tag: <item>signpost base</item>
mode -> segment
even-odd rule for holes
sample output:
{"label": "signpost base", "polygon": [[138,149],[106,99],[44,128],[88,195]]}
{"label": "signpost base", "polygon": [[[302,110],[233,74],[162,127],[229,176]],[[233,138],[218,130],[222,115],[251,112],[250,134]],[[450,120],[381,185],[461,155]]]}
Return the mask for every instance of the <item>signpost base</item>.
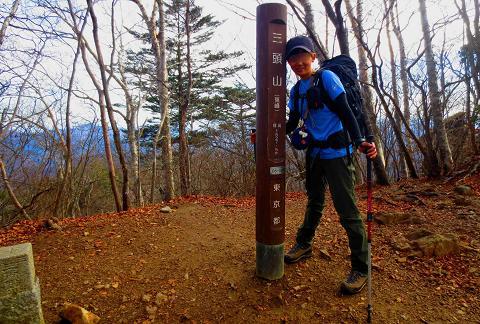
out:
{"label": "signpost base", "polygon": [[284,273],[284,244],[274,245],[267,245],[262,243],[256,242],[256,276],[269,280],[276,280],[282,278]]}

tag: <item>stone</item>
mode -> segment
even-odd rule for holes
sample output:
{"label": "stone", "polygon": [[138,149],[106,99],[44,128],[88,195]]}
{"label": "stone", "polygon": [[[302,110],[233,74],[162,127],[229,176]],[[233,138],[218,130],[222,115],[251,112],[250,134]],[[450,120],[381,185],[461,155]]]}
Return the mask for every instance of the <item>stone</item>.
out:
{"label": "stone", "polygon": [[35,274],[32,246],[31,243],[24,243],[12,246],[0,247],[0,323],[4,324],[25,323],[44,323],[43,315],[41,305],[41,298],[39,281]]}
{"label": "stone", "polygon": [[83,308],[77,305],[69,303],[65,303],[59,315],[61,318],[70,322],[73,324],[95,324],[100,321],[100,317],[91,312],[90,312]]}
{"label": "stone", "polygon": [[450,202],[446,201],[441,201],[437,203],[436,208],[437,209],[450,209],[452,206]]}
{"label": "stone", "polygon": [[398,237],[393,237],[391,241],[391,244],[394,249],[398,251],[407,251],[411,250],[411,245],[409,240],[402,236],[396,236]]}
{"label": "stone", "polygon": [[142,297],[142,301],[144,302],[148,302],[147,303],[151,301],[152,295],[150,294],[144,294]]}
{"label": "stone", "polygon": [[44,221],[44,225],[47,229],[52,230],[58,230],[56,231],[62,230],[61,226],[59,225],[58,224],[58,220],[52,218]]}
{"label": "stone", "polygon": [[467,195],[469,196],[474,194],[474,193],[471,187],[466,185],[460,185],[456,187],[455,187],[454,191],[459,194],[464,196]]}
{"label": "stone", "polygon": [[326,260],[331,261],[332,259],[332,258],[328,252],[328,251],[324,249],[320,249],[319,252],[320,257]]}
{"label": "stone", "polygon": [[411,195],[410,195],[400,194],[402,195],[397,195],[393,197],[393,200],[397,201],[414,202],[418,200],[418,199]]}
{"label": "stone", "polygon": [[405,224],[418,224],[423,223],[423,219],[415,212],[408,213],[398,212],[378,212],[374,217],[375,222],[382,225]]}
{"label": "stone", "polygon": [[417,240],[423,237],[425,237],[433,234],[434,233],[424,228],[420,228],[420,229],[414,231],[406,235],[406,238],[409,240]]}
{"label": "stone", "polygon": [[426,236],[412,242],[416,249],[420,250],[423,254],[423,256],[443,256],[449,254],[454,253],[459,250],[458,238],[453,234],[435,234]]}
{"label": "stone", "polygon": [[159,306],[168,301],[168,296],[160,292],[158,292],[155,298],[155,304]]}
{"label": "stone", "polygon": [[147,313],[150,315],[155,315],[157,311],[158,308],[155,306],[153,306],[147,305],[146,308]]}
{"label": "stone", "polygon": [[165,213],[171,213],[174,211],[168,206],[166,206],[162,208],[161,207],[160,212]]}

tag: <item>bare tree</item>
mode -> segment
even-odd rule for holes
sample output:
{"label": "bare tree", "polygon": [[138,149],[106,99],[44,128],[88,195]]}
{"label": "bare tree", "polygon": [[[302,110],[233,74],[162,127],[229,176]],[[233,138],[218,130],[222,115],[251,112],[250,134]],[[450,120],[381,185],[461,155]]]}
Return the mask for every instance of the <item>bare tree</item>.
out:
{"label": "bare tree", "polygon": [[[115,145],[122,171],[122,205],[123,210],[129,210],[129,199],[128,195],[129,185],[129,181],[128,168],[121,142],[120,134],[114,115],[113,107],[110,96],[109,85],[109,79],[107,79],[107,74],[103,57],[98,31],[98,23],[92,0],[87,0],[88,8],[90,15],[92,19],[94,40],[101,78],[102,86],[101,92],[105,99],[106,107],[113,135]],[[116,49],[112,49],[112,56],[115,50]],[[113,47],[116,45],[113,42]]]}
{"label": "bare tree", "polygon": [[[165,51],[165,24],[163,0],[155,0],[153,6],[152,13],[149,17],[143,4],[138,0],[130,0],[137,5],[141,13],[141,16],[148,29],[156,64],[156,82],[157,94],[161,110],[159,125],[158,130],[153,142],[154,155],[153,159],[152,174],[151,200],[153,203],[156,178],[156,148],[163,131],[165,135],[163,138],[163,152],[165,176],[165,199],[172,199],[175,195],[175,189],[173,175],[173,158],[172,153],[169,120],[168,116],[169,112],[169,98],[167,78],[166,56]],[[158,22],[157,19],[157,12],[158,14]]]}
{"label": "bare tree", "polygon": [[[393,114],[389,108],[388,101],[384,98],[388,98],[392,103],[396,112],[401,119],[407,131],[415,138],[419,147],[424,153],[423,147],[408,124],[406,124],[404,117],[397,103],[393,99],[390,93],[385,90],[382,75],[382,69],[383,61],[379,64],[378,64],[372,51],[364,39],[364,31],[360,21],[356,18],[359,30],[360,44],[365,50],[368,59],[372,67],[372,86],[376,93],[380,101],[394,132],[397,141],[405,157],[408,169],[412,178],[417,178],[418,176],[412,159],[407,149],[403,140],[401,131],[397,126]],[[380,37],[386,15],[384,15],[378,34],[377,33],[376,46],[374,52],[378,54],[378,49],[380,45]]]}
{"label": "bare tree", "polygon": [[[64,157],[64,173],[57,191],[55,202],[53,215],[56,217],[63,217],[65,213],[72,214],[72,205],[67,201],[72,198],[71,196],[73,191],[72,184],[73,169],[72,152],[72,140],[71,117],[71,101],[73,92],[73,88],[76,72],[76,64],[81,51],[80,48],[84,29],[87,23],[87,19],[84,19],[81,27],[79,31],[80,36],[77,40],[77,46],[72,66],[72,70],[67,91],[67,100],[65,114],[65,128]],[[63,201],[64,205],[64,209],[60,210]]]}
{"label": "bare tree", "polygon": [[[105,104],[105,98],[102,86],[98,81],[88,61],[88,57],[87,48],[88,44],[78,28],[77,16],[71,1],[72,0],[68,0],[69,12],[72,22],[70,26],[73,30],[76,36],[80,41],[80,47],[82,56],[82,60],[86,69],[86,70],[96,89],[98,97],[98,105],[100,109],[102,132],[104,140],[105,153],[109,172],[109,177],[115,204],[116,210],[121,212],[122,208],[119,192],[118,191],[116,181],[116,173],[111,149],[109,133],[109,129],[107,121],[107,116]],[[83,19],[87,19],[86,15]]]}
{"label": "bare tree", "polygon": [[427,80],[417,80],[412,74],[411,70],[425,54],[423,50],[418,56],[407,68],[408,75],[415,88],[419,89],[421,100],[420,99],[421,112],[417,113],[424,132],[423,136],[424,140],[424,144],[419,142],[415,137],[412,136],[424,157],[423,165],[428,177],[438,177],[440,174],[440,168],[438,164],[438,161],[433,142],[433,138],[431,128],[431,114],[428,103],[428,97],[425,84]]}
{"label": "bare tree", "polygon": [[5,18],[0,29],[0,49],[2,46],[6,33],[6,31],[12,19],[13,19],[20,4],[20,0],[15,0],[13,3],[8,16]]}
{"label": "bare tree", "polygon": [[[120,48],[118,54],[118,69],[121,79],[115,78],[117,82],[124,92],[126,109],[125,114],[118,112],[123,118],[127,127],[127,135],[130,152],[130,168],[133,178],[135,199],[138,206],[143,206],[144,204],[140,174],[139,135],[140,131],[138,127],[138,115],[144,100],[144,96],[141,94],[135,99],[131,92],[131,89],[129,88],[125,70],[125,65],[123,56],[125,52],[121,35],[120,36]],[[139,77],[138,83],[143,83],[143,80]]]}
{"label": "bare tree", "polygon": [[[400,64],[400,76],[402,91],[403,113],[407,124],[410,124],[410,117],[409,86],[407,70],[407,58],[405,49],[405,45],[402,33],[398,16],[398,8],[396,0],[390,0],[390,18],[392,25],[394,33],[397,39],[399,48]],[[408,152],[412,152],[411,141],[408,135],[405,139],[406,144]],[[402,157],[404,162],[405,159],[406,158]],[[404,163],[401,164],[405,166]],[[395,11],[392,9],[395,8]]]}
{"label": "bare tree", "polygon": [[303,17],[300,15],[298,7],[290,0],[286,0],[292,9],[299,20],[305,27],[308,35],[313,40],[318,57],[319,61],[323,61],[328,58],[328,51],[321,41],[316,32],[315,29],[313,10],[309,0],[299,0],[299,2],[305,10]]}
{"label": "bare tree", "polygon": [[362,31],[361,23],[363,19],[363,5],[361,0],[357,0],[357,8],[356,17],[354,15],[350,0],[345,0],[347,10],[357,42],[359,61],[359,77],[361,84],[364,101],[363,111],[370,134],[373,134],[377,149],[378,155],[373,161],[376,178],[376,183],[388,186],[389,182],[385,167],[385,163],[384,152],[379,129],[377,128],[375,109],[374,110],[373,94],[371,88],[367,85],[370,83],[368,73],[368,68],[366,52],[361,43],[361,36],[360,32]]}
{"label": "bare tree", "polygon": [[349,50],[348,37],[344,22],[342,13],[341,12],[341,8],[342,0],[338,0],[334,2],[335,11],[332,7],[329,0],[321,0],[324,6],[327,14],[330,20],[335,27],[337,37],[340,48],[341,54],[349,55]]}
{"label": "bare tree", "polygon": [[[460,6],[456,0],[455,0],[455,4],[459,13],[463,20],[468,43],[463,46],[463,53],[465,57],[465,70],[467,94],[466,112],[467,116],[467,124],[469,132],[470,141],[474,154],[478,154],[478,148],[476,143],[474,122],[478,117],[480,113],[475,113],[475,111],[471,109],[471,95],[474,94],[473,97],[474,98],[473,107],[478,107],[480,104],[480,60],[479,56],[480,50],[478,45],[480,37],[480,5],[479,0],[474,0],[474,8],[473,27],[469,16],[465,1],[466,0],[460,0]],[[471,83],[473,83],[473,88],[472,90]]]}
{"label": "bare tree", "polygon": [[4,163],[2,159],[0,157],[0,170],[2,179],[9,195],[14,205],[22,214],[26,219],[31,219],[30,217],[25,210],[25,209],[19,201],[10,184],[7,173],[5,169]]}
{"label": "bare tree", "polygon": [[[20,110],[21,101],[24,95],[27,85],[43,55],[43,52],[47,42],[45,40],[40,48],[36,53],[35,58],[31,67],[27,66],[27,75],[23,79],[18,91],[13,109],[11,112],[8,107],[2,111],[0,121],[0,139],[3,140],[7,135],[9,131],[13,126]],[[30,218],[26,212],[25,207],[21,204],[14,191],[14,188],[11,186],[3,160],[3,156],[0,156],[0,166],[1,176],[10,198],[17,210],[26,218]]]}
{"label": "bare tree", "polygon": [[432,46],[430,29],[426,9],[425,0],[419,0],[420,8],[420,14],[424,39],[425,55],[428,80],[428,89],[429,99],[431,107],[434,127],[439,153],[439,159],[442,173],[447,174],[452,170],[453,160],[446,132],[443,118],[444,116],[442,108],[441,95],[438,89],[438,80],[435,61]]}
{"label": "bare tree", "polygon": [[[386,17],[386,31],[389,51],[390,57],[390,65],[391,79],[392,97],[398,106],[399,104],[399,98],[397,78],[397,70],[395,56],[391,36],[391,24],[393,8],[392,8],[391,4],[385,3]],[[398,170],[398,178],[403,178],[407,176],[407,168],[404,155],[400,147],[398,149],[398,160],[394,161],[399,165]],[[395,122],[398,128],[402,131],[402,127],[401,118],[396,110],[394,115],[395,119]]]}

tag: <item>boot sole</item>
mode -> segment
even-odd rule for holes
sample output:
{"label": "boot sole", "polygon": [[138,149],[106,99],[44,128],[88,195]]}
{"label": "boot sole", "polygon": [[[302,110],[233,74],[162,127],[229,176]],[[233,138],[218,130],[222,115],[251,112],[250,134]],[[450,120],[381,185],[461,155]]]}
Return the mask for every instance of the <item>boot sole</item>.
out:
{"label": "boot sole", "polygon": [[284,258],[284,262],[288,264],[291,264],[299,262],[300,260],[312,257],[312,251],[310,251],[306,253],[301,255],[295,259],[290,259]]}

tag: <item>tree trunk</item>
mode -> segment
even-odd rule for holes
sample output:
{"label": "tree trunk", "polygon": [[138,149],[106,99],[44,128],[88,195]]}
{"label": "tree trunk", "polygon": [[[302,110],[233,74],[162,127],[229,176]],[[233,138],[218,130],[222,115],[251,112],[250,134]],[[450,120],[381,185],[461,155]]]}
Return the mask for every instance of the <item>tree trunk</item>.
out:
{"label": "tree trunk", "polygon": [[[117,187],[116,180],[116,174],[112,155],[109,135],[108,130],[108,124],[107,126],[104,98],[101,86],[97,80],[89,65],[87,57],[85,40],[82,37],[78,30],[75,30],[78,38],[79,36],[81,47],[82,59],[84,63],[86,69],[91,79],[94,84],[98,94],[102,132],[104,143],[105,152],[109,174],[109,177],[113,195],[114,197],[114,201],[117,212],[120,212],[122,209],[120,198]],[[69,0],[70,14],[75,23],[74,28],[76,28],[76,21],[75,14],[71,5],[71,3]]]}
{"label": "tree trunk", "polygon": [[[72,152],[71,129],[70,111],[72,91],[76,70],[76,65],[80,52],[80,46],[81,38],[79,38],[72,66],[72,71],[69,82],[65,114],[66,131],[64,159],[65,166],[63,178],[58,189],[53,210],[53,215],[56,217],[65,217],[66,208],[68,208],[68,199],[72,192],[72,178],[73,174],[72,165]],[[81,33],[83,33],[83,28],[86,24],[84,22]],[[60,208],[63,202],[63,209]]]}
{"label": "tree trunk", "polygon": [[8,194],[14,205],[17,209],[24,217],[26,219],[31,219],[29,215],[26,212],[24,208],[18,200],[10,184],[6,170],[2,159],[0,157],[0,170],[2,178],[2,179],[7,190]]}
{"label": "tree trunk", "polygon": [[[373,85],[381,102],[388,119],[392,127],[399,146],[400,150],[404,155],[407,166],[410,171],[410,176],[413,178],[418,178],[412,158],[408,152],[404,142],[402,138],[402,133],[395,122],[395,119],[392,113],[388,107],[388,104],[385,98],[380,89],[383,89],[382,85],[378,82],[382,83],[381,78],[381,71],[376,72],[378,71],[373,61],[373,57],[369,58],[374,67],[372,71],[372,79]],[[385,91],[382,92],[385,94]]]}
{"label": "tree trunk", "polygon": [[466,62],[465,67],[466,72],[465,70],[466,79],[465,77],[466,91],[466,113],[467,127],[469,131],[470,145],[471,145],[473,154],[478,155],[479,151],[477,147],[475,135],[475,126],[473,122],[473,119],[471,105],[471,93],[472,91],[470,82],[471,82],[470,78],[468,76],[469,74],[467,64]]}
{"label": "tree trunk", "polygon": [[305,12],[305,16],[303,20],[300,16],[294,3],[290,0],[286,0],[288,4],[289,4],[299,20],[300,20],[306,29],[309,37],[313,40],[316,52],[318,56],[319,61],[321,62],[328,58],[328,51],[320,40],[315,30],[315,26],[314,19],[313,10],[309,0],[298,0]]}
{"label": "tree trunk", "polygon": [[106,107],[112,131],[114,142],[120,163],[122,171],[122,209],[125,211],[129,209],[129,199],[128,195],[129,187],[129,181],[128,168],[121,142],[120,133],[117,126],[110,97],[109,88],[109,83],[107,79],[105,66],[98,33],[98,25],[96,16],[93,7],[92,0],[87,0],[89,8],[90,15],[92,19],[94,41],[96,49],[102,84],[102,93],[105,98]]}
{"label": "tree trunk", "polygon": [[[467,39],[468,43],[466,47],[465,55],[466,54],[467,61],[470,67],[470,72],[472,75],[472,79],[475,89],[477,93],[477,98],[480,98],[480,52],[479,44],[480,40],[480,26],[479,22],[480,18],[480,5],[479,0],[474,0],[474,6],[475,10],[473,27],[474,31],[473,33],[472,30],[468,11],[465,4],[465,0],[461,0],[462,7],[460,7],[455,0],[455,4],[458,10],[458,11],[464,22]],[[476,53],[477,60],[475,63],[475,54]]]}
{"label": "tree trunk", "polygon": [[411,136],[416,142],[422,153],[424,157],[423,165],[428,177],[432,178],[437,177],[441,174],[439,164],[438,166],[438,161],[433,145],[433,141],[430,128],[431,122],[431,115],[428,106],[427,93],[423,86],[419,84],[411,74],[410,70],[420,59],[423,55],[423,53],[417,57],[417,59],[406,69],[410,79],[416,88],[420,91],[421,95],[421,99],[423,116],[423,121],[424,137],[425,145],[422,145],[412,134]]}
{"label": "tree trunk", "polygon": [[[476,142],[474,121],[479,114],[474,112],[476,111],[471,109],[472,104],[471,100],[472,96],[474,100],[473,107],[477,107],[480,106],[480,60],[479,56],[480,49],[478,45],[480,41],[480,26],[479,22],[480,18],[480,5],[479,0],[474,0],[474,4],[475,12],[473,20],[473,32],[471,25],[468,11],[466,7],[465,0],[461,0],[461,7],[455,2],[458,11],[463,20],[465,26],[465,30],[468,42],[466,46],[464,46],[466,59],[465,64],[465,72],[467,91],[467,102],[466,104],[467,126],[469,130],[471,146],[474,154],[479,154],[479,150]],[[477,44],[476,50],[477,62],[475,62],[475,44]],[[470,83],[473,82],[475,92],[473,90]],[[475,93],[476,91],[476,95],[470,96]]]}
{"label": "tree trunk", "polygon": [[1,49],[6,33],[6,31],[9,25],[11,20],[12,20],[16,13],[20,4],[20,0],[15,0],[13,3],[8,16],[6,17],[5,18],[0,29],[0,47]]}
{"label": "tree trunk", "polygon": [[144,206],[142,189],[140,177],[139,156],[139,151],[137,135],[136,123],[136,115],[127,124],[127,134],[128,142],[130,150],[130,169],[132,173],[133,177],[134,187],[134,193],[137,205],[138,206]]}
{"label": "tree trunk", "polygon": [[[398,10],[396,0],[390,0],[391,11],[391,19],[393,30],[398,42],[400,59],[400,78],[402,86],[403,112],[404,117],[407,124],[410,125],[410,118],[409,85],[407,71],[407,58],[405,49],[405,45],[401,31],[398,16]],[[412,153],[412,147],[411,138],[407,135],[405,138],[405,143],[407,147],[408,152]],[[395,6],[395,17],[394,15],[393,6]]]}
{"label": "tree trunk", "polygon": [[349,50],[348,37],[347,32],[344,25],[343,17],[341,13],[341,6],[342,0],[338,0],[334,2],[335,12],[330,3],[329,0],[321,0],[325,8],[326,12],[328,16],[335,28],[336,32],[337,39],[340,47],[341,54],[349,55]]}
{"label": "tree trunk", "polygon": [[[414,136],[414,134],[410,127],[406,124],[402,115],[400,109],[389,93],[386,92],[383,86],[381,67],[377,65],[374,56],[363,39],[364,32],[359,19],[356,19],[358,27],[358,35],[360,46],[364,49],[369,61],[372,66],[372,80],[373,86],[382,105],[387,115],[387,117],[393,129],[396,138],[400,146],[402,151],[405,155],[407,166],[411,174],[411,177],[416,178],[418,177],[411,157],[407,150],[403,140],[401,131],[396,126],[393,115],[388,107],[388,104],[384,97],[389,98],[402,119],[402,121],[409,132]],[[380,32],[377,37],[377,50],[380,42]],[[422,148],[421,143],[417,140],[419,148]],[[357,9],[358,5],[362,0],[357,0]]]}
{"label": "tree trunk", "polygon": [[[390,58],[390,62],[392,85],[392,96],[397,105],[399,105],[399,99],[397,79],[397,71],[396,67],[395,56],[392,43],[390,29],[390,22],[392,15],[387,14],[389,10],[391,13],[393,8],[387,8],[387,4],[385,4],[386,10],[386,29]],[[399,163],[398,177],[399,179],[407,177],[407,168],[404,155],[397,141],[398,165]],[[398,112],[395,110],[394,118],[397,126],[403,135],[402,128],[402,124],[401,119]],[[402,140],[404,139],[402,135]]]}
{"label": "tree trunk", "polygon": [[421,20],[425,46],[425,53],[427,73],[430,105],[432,113],[434,127],[439,153],[439,157],[442,174],[448,174],[452,169],[453,160],[445,128],[443,116],[442,105],[438,88],[438,81],[435,61],[432,47],[430,29],[427,16],[425,0],[419,0]]}
{"label": "tree trunk", "polygon": [[350,0],[345,1],[351,23],[357,40],[357,44],[359,60],[359,77],[361,85],[364,102],[363,112],[366,117],[366,123],[370,134],[373,134],[377,150],[377,156],[373,161],[376,178],[376,182],[381,185],[389,185],[389,182],[385,167],[385,162],[383,146],[381,140],[380,132],[376,123],[376,116],[374,111],[373,98],[373,94],[370,87],[364,85],[369,83],[367,59],[365,50],[361,44],[360,37],[361,26],[358,25],[357,21],[361,22],[363,18],[362,1],[357,1],[357,18],[354,17]]}
{"label": "tree trunk", "polygon": [[156,134],[153,141],[152,146],[153,146],[152,169],[151,179],[150,194],[150,204],[153,204],[155,200],[155,192],[157,176],[157,148],[158,144],[161,134],[161,130],[159,129]]}
{"label": "tree trunk", "polygon": [[162,134],[162,154],[164,171],[165,189],[164,196],[163,198],[168,201],[175,197],[174,177],[173,166],[173,157],[171,141],[170,124],[170,117],[167,115],[164,122],[161,134]]}
{"label": "tree trunk", "polygon": [[[179,96],[184,98],[179,106],[180,111],[179,126],[179,157],[180,179],[180,183],[181,195],[190,195],[190,176],[188,143],[186,131],[188,108],[189,108],[192,85],[191,56],[190,49],[190,0],[186,0],[185,17],[186,45],[187,54],[186,52],[187,74],[188,82],[186,91],[183,96],[182,89],[182,76],[183,74],[181,70],[182,59],[180,51],[180,41],[178,42],[177,55],[179,86]],[[180,34],[180,26],[178,26],[178,31]]]}
{"label": "tree trunk", "polygon": [[[158,127],[158,132],[162,132],[163,127],[166,122],[169,111],[169,104],[168,81],[166,55],[165,51],[166,47],[165,40],[165,25],[163,0],[155,0],[151,18],[149,18],[143,4],[138,0],[132,0],[140,10],[142,18],[147,26],[155,58],[155,68],[157,85],[156,86],[158,99],[161,110],[160,121]],[[165,172],[165,179],[167,191],[164,195],[170,199],[175,198],[172,167],[171,148],[171,137],[169,133],[170,129],[168,124],[168,138],[164,139],[169,142],[164,144],[165,150],[170,157],[166,159],[165,168],[169,170]],[[152,188],[155,183],[155,168],[152,169]],[[157,9],[159,16],[158,25],[155,18]],[[154,163],[156,163],[156,152],[154,147]],[[152,194],[151,199],[154,199]]]}
{"label": "tree trunk", "polygon": [[120,50],[118,60],[118,68],[121,79],[119,83],[123,90],[124,91],[126,107],[126,114],[124,117],[127,127],[127,134],[130,156],[130,165],[129,165],[133,178],[134,186],[133,190],[137,206],[143,207],[144,204],[140,174],[139,136],[138,123],[138,113],[143,100],[139,97],[137,103],[135,103],[131,95],[127,85],[127,80],[125,74],[125,69],[123,59],[124,49],[122,39],[120,35]]}

